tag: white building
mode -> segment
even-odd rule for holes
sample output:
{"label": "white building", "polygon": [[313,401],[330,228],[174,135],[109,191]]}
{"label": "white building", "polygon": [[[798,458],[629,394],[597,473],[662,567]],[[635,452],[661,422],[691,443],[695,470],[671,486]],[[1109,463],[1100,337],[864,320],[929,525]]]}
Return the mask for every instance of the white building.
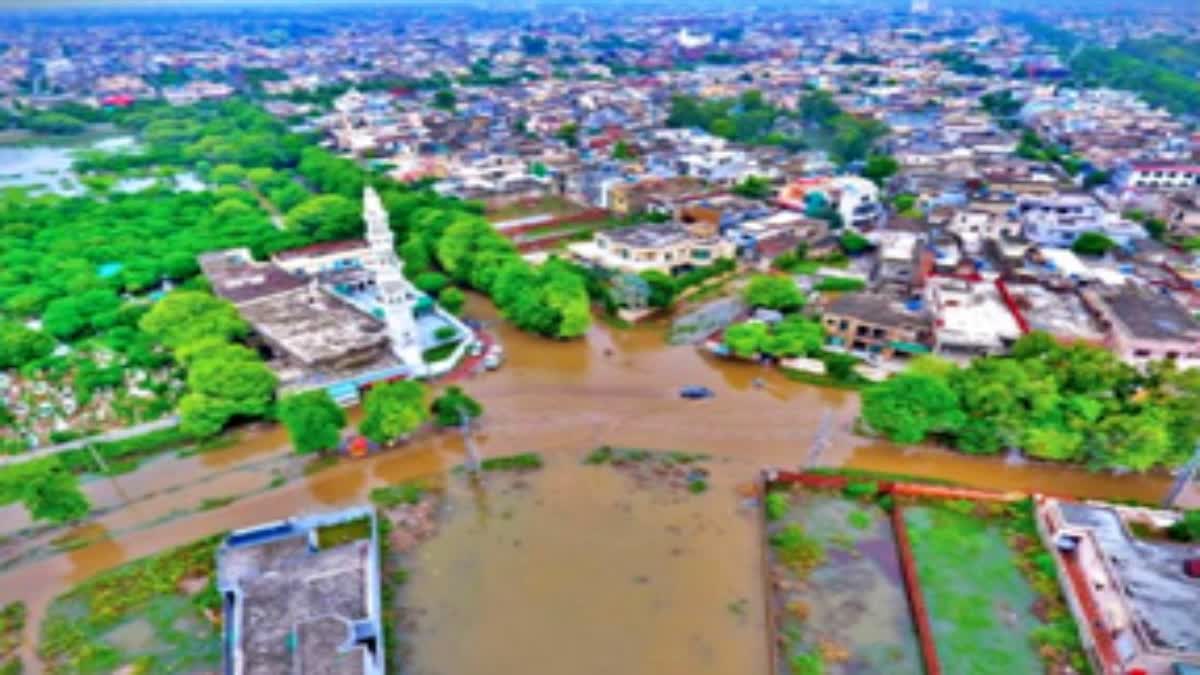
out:
{"label": "white building", "polygon": [[1056,194],[1044,196],[1022,198],[1018,203],[1017,209],[1022,225],[1022,232],[1028,240],[1044,246],[1070,247],[1085,232],[1096,232],[1102,234],[1122,246],[1127,246],[1134,240],[1146,238],[1148,234],[1142,226],[1106,209],[1088,194]]}
{"label": "white building", "polygon": [[1159,189],[1174,190],[1200,187],[1200,164],[1164,163],[1136,163],[1132,164],[1122,183],[1126,189]]}
{"label": "white building", "polygon": [[932,277],[925,284],[925,302],[934,319],[933,333],[935,353],[944,356],[970,357],[1005,353],[1022,334],[1020,326],[993,282],[944,277]]}

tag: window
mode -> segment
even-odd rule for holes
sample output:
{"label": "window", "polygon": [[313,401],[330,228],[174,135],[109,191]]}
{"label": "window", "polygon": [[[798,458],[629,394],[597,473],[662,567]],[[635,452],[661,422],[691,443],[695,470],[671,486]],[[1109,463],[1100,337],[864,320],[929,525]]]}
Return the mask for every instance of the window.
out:
{"label": "window", "polygon": [[696,248],[691,250],[691,258],[699,260],[706,260],[711,259],[712,255],[710,250],[702,248]]}
{"label": "window", "polygon": [[1133,354],[1135,358],[1149,358],[1151,355],[1151,351],[1144,349],[1135,350]]}

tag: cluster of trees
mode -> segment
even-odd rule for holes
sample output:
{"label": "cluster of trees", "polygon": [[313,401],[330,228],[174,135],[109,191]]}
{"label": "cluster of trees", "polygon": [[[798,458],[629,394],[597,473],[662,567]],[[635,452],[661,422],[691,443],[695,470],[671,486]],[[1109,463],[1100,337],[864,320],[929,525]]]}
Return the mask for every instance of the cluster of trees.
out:
{"label": "cluster of trees", "polygon": [[965,368],[931,357],[921,357],[906,371],[863,392],[862,417],[870,427],[899,443],[918,443],[932,436],[970,454],[994,454],[1009,449],[1020,449],[1033,458],[1139,471],[1180,465],[1188,459],[1200,434],[1200,370],[1178,371],[1172,362],[1154,363],[1143,373],[1118,360],[1107,350],[1082,344],[1063,346],[1044,333],[1031,333],[1016,343],[1010,356],[977,359]]}
{"label": "cluster of trees", "polygon": [[772,326],[762,322],[744,322],[730,327],[725,333],[724,342],[734,354],[742,358],[753,358],[759,355],[763,355],[774,358],[788,358],[814,355],[820,352],[824,342],[824,331],[820,323],[798,316],[790,316]]}
{"label": "cluster of trees", "polygon": [[[1135,43],[1130,52],[1125,44],[1115,49],[1100,47],[1084,47],[1069,61],[1073,76],[1084,83],[1104,86],[1136,92],[1150,104],[1164,107],[1175,113],[1196,114],[1200,111],[1200,84],[1192,74],[1180,73],[1172,67],[1136,55],[1147,50]],[[1170,54],[1169,50],[1161,54]]]}
{"label": "cluster of trees", "polygon": [[[845,113],[828,92],[817,90],[807,92],[800,99],[794,113],[769,105],[758,90],[748,90],[737,98],[706,100],[686,95],[677,95],[672,98],[667,124],[672,127],[701,128],[726,139],[749,144],[779,145],[793,149],[816,147],[825,149],[838,161],[844,164],[865,159],[876,142],[889,132],[882,122]],[[784,121],[799,123],[806,131],[801,137],[779,131]]]}
{"label": "cluster of trees", "polygon": [[[199,274],[196,256],[205,251],[247,245],[261,255],[294,244],[296,239],[274,229],[251,195],[240,188],[226,187],[211,192],[177,193],[155,188],[140,193],[66,198],[53,195],[33,198],[15,192],[0,196],[0,313],[13,318],[44,318],[46,330],[60,339],[73,340],[131,323],[124,313],[135,312],[119,299],[122,293],[141,293],[156,286],[165,279],[184,283]],[[101,275],[101,267],[116,271]]]}
{"label": "cluster of trees", "polygon": [[1180,37],[1160,36],[1124,42],[1114,48],[1092,45],[1082,46],[1080,38],[1071,32],[1060,30],[1029,15],[1014,16],[1036,40],[1056,47],[1069,64],[1073,78],[1083,85],[1099,85],[1136,92],[1149,103],[1164,107],[1175,113],[1195,114],[1200,111],[1200,83],[1193,77],[1200,59],[1200,43]]}
{"label": "cluster of trees", "polygon": [[139,322],[142,330],[169,348],[177,362],[187,370],[187,392],[180,401],[181,430],[192,436],[204,438],[218,433],[234,420],[260,418],[272,413],[277,378],[256,352],[235,341],[247,335],[249,329],[232,304],[202,291],[177,290],[159,301]]}
{"label": "cluster of trees", "polygon": [[707,100],[683,94],[673,96],[667,122],[668,126],[683,128],[699,128],[726,139],[746,144],[778,145],[799,148],[804,146],[804,141],[775,131],[776,121],[786,117],[786,112],[768,104],[759,90],[748,90],[739,97]]}
{"label": "cluster of trees", "polygon": [[750,279],[743,294],[745,300],[750,306],[785,312],[793,312],[802,309],[805,303],[805,298],[793,280],[788,276],[756,275]]}
{"label": "cluster of trees", "polygon": [[806,93],[800,98],[797,111],[800,120],[820,138],[825,140],[823,145],[836,161],[844,164],[865,159],[877,141],[886,136],[889,131],[885,124],[877,120],[855,116],[844,112],[827,91],[814,90]]}
{"label": "cluster of trees", "polygon": [[[474,419],[483,415],[483,406],[457,386],[451,386],[428,404],[428,386],[416,381],[398,381],[376,385],[367,392],[363,406],[364,416],[359,425],[359,432],[371,441],[387,446],[409,436],[432,417],[439,427],[460,426],[463,413]],[[295,452],[301,454],[322,453],[337,449],[340,443],[342,430],[348,421],[345,412],[324,389],[293,394],[282,398],[278,405],[278,417],[288,431]]]}
{"label": "cluster of trees", "polygon": [[1076,176],[1084,167],[1084,161],[1079,157],[1068,150],[1052,143],[1046,142],[1031,130],[1025,130],[1022,135],[1015,153],[1020,157],[1035,161],[1049,162],[1058,164],[1071,176]]}
{"label": "cluster of trees", "polygon": [[732,271],[736,267],[736,263],[731,259],[721,259],[708,266],[695,268],[677,276],[673,276],[654,270],[643,271],[639,276],[647,283],[649,290],[648,304],[652,307],[665,308],[672,306],[679,295],[687,289],[701,284],[710,279]]}
{"label": "cluster of trees", "polygon": [[988,75],[992,72],[990,68],[978,62],[970,55],[958,50],[948,50],[934,53],[933,58],[940,62],[953,72],[961,75],[984,76]]}
{"label": "cluster of trees", "polygon": [[[535,266],[522,259],[513,243],[494,230],[488,222],[477,214],[448,204],[443,206],[423,206],[413,209],[401,225],[406,239],[399,249],[409,274],[414,276],[439,268],[455,281],[490,295],[506,318],[522,329],[551,337],[571,338],[583,335],[591,325],[590,304],[585,280],[573,267],[558,259],[553,259],[540,266]],[[385,205],[390,200],[384,194]],[[407,199],[402,195],[395,200]]]}
{"label": "cluster of trees", "polygon": [[53,523],[65,523],[77,521],[86,516],[90,509],[90,504],[80,489],[78,478],[66,469],[58,458],[52,456],[6,467],[0,475],[0,505],[22,502],[33,519]]}

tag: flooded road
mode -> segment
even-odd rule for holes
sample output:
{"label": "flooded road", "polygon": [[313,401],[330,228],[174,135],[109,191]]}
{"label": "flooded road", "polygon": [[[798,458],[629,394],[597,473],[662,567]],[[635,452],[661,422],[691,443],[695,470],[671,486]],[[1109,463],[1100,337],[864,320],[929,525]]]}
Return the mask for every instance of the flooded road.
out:
{"label": "flooded road", "polygon": [[[476,442],[484,456],[531,452],[570,457],[602,444],[707,453],[726,460],[714,464],[714,487],[706,498],[736,501],[730,486],[751,481],[757,469],[769,465],[799,466],[809,461],[811,445],[826,415],[831,416],[832,433],[817,463],[936,477],[976,486],[1103,498],[1160,499],[1170,484],[1166,476],[1113,477],[1072,468],[1007,462],[1002,458],[967,457],[931,448],[907,449],[857,436],[850,431],[859,408],[857,394],[796,383],[760,366],[716,360],[690,347],[668,347],[661,324],[616,331],[598,323],[586,341],[554,342],[521,333],[496,318],[491,305],[472,297],[467,314],[488,320],[507,352],[504,368],[459,383],[487,409]],[[289,457],[286,435],[277,427],[243,431],[236,445],[187,458],[165,457],[117,479],[90,482],[85,488],[96,507],[113,509],[87,525],[77,538],[98,541],[0,573],[0,601],[24,600],[29,604],[31,628],[38,625],[46,602],[72,584],[125,561],[221,531],[296,514],[360,502],[373,486],[442,472],[462,462],[463,444],[456,432],[424,432],[400,450],[340,465],[266,490],[276,470],[296,471],[302,461]],[[713,388],[716,398],[703,401],[680,400],[676,390],[687,383]],[[26,516],[17,506],[0,511],[0,532],[19,530]],[[578,507],[562,507],[584,518],[591,487],[585,483],[569,493]],[[226,506],[197,511],[204,499],[245,494]]]}

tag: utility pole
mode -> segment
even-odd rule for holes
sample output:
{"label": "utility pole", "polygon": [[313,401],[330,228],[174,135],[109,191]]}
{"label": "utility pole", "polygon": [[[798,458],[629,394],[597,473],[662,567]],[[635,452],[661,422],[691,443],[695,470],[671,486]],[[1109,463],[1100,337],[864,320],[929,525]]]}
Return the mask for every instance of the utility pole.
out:
{"label": "utility pole", "polygon": [[1180,471],[1167,496],[1164,500],[1163,505],[1166,508],[1175,508],[1175,504],[1178,499],[1192,482],[1200,468],[1200,445],[1197,445],[1192,458],[1186,466]]}
{"label": "utility pole", "polygon": [[476,478],[480,475],[481,467],[481,457],[470,431],[470,426],[471,418],[467,411],[460,405],[458,411],[462,419],[460,428],[462,432],[467,458],[467,467],[469,472]]}

